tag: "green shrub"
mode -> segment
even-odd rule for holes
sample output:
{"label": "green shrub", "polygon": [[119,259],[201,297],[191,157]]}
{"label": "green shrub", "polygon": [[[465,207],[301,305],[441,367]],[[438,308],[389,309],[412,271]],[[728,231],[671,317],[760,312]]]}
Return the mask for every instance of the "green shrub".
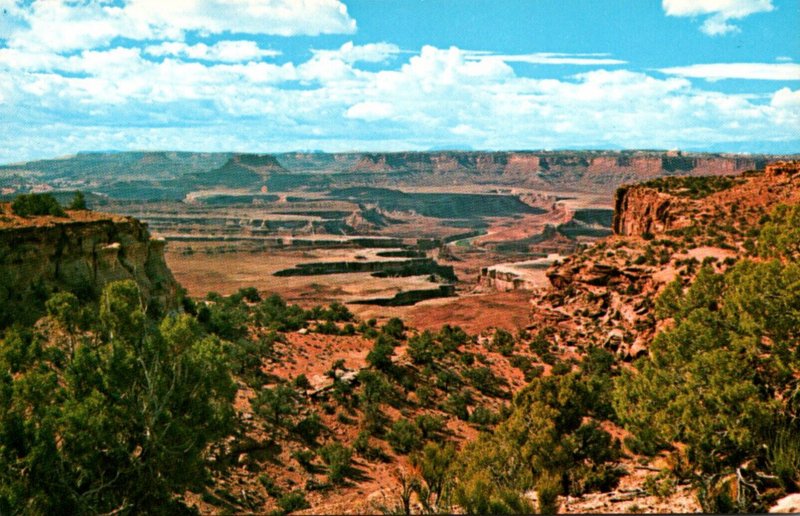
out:
{"label": "green shrub", "polygon": [[440,416],[425,414],[416,416],[415,421],[416,426],[420,429],[423,439],[429,439],[435,436],[443,430],[445,426],[445,420]]}
{"label": "green shrub", "polygon": [[493,335],[491,343],[491,349],[500,353],[505,356],[509,356],[513,353],[515,342],[513,335],[506,330],[498,328]]}
{"label": "green shrub", "polygon": [[422,365],[432,363],[437,358],[441,358],[442,354],[441,350],[435,341],[433,335],[428,330],[409,339],[407,351],[409,356],[415,364]]}
{"label": "green shrub", "polygon": [[453,393],[448,397],[445,403],[445,410],[451,414],[455,415],[458,418],[465,421],[469,419],[469,414],[468,407],[473,401],[470,392],[465,390],[461,392]]}
{"label": "green shrub", "polygon": [[80,191],[76,191],[73,198],[69,204],[68,209],[73,210],[86,210],[87,208],[86,202],[84,194]]}
{"label": "green shrub", "polygon": [[388,371],[392,366],[392,358],[394,355],[394,346],[391,338],[387,339],[384,335],[379,335],[374,344],[372,349],[368,354],[366,358],[367,363],[379,370]]}
{"label": "green shrub", "polygon": [[497,421],[497,415],[490,409],[484,406],[480,405],[474,409],[472,413],[469,417],[469,422],[477,425],[484,426],[495,424]]}
{"label": "green shrub", "polygon": [[58,217],[65,217],[66,213],[56,199],[51,194],[24,194],[16,197],[12,203],[12,212],[17,215],[22,217],[37,216],[44,216],[46,215]]}
{"label": "green shrub", "polygon": [[645,491],[650,495],[663,499],[668,498],[674,491],[677,484],[676,480],[669,470],[665,469],[660,472],[656,475],[648,475],[646,478],[643,486]]}
{"label": "green shrub", "polygon": [[778,431],[771,443],[768,453],[768,458],[770,470],[778,477],[783,487],[788,491],[796,491],[800,486],[800,431],[794,428],[788,426]]}
{"label": "green shrub", "polygon": [[341,484],[346,478],[350,474],[352,457],[352,449],[337,442],[325,446],[320,449],[319,453],[328,468],[328,480],[334,484]]}
{"label": "green shrub", "polygon": [[390,430],[387,435],[387,440],[392,447],[397,453],[406,454],[418,449],[422,446],[422,431],[413,423],[407,420],[402,419],[397,421],[392,425]]}
{"label": "green shrub", "polygon": [[315,443],[316,441],[325,429],[325,427],[318,414],[314,413],[300,420],[293,428],[293,432],[307,443]]}
{"label": "green shrub", "polygon": [[305,470],[309,471],[313,469],[313,465],[312,463],[317,454],[312,450],[304,449],[302,450],[297,450],[292,452],[291,455]]}
{"label": "green shrub", "polygon": [[382,333],[392,338],[397,340],[401,340],[405,339],[405,326],[402,320],[395,317],[390,319],[381,329]]}
{"label": "green shrub", "polygon": [[280,497],[277,502],[281,510],[286,514],[297,511],[309,508],[311,506],[306,499],[303,491],[299,490],[295,490]]}
{"label": "green shrub", "polygon": [[359,433],[353,443],[353,448],[356,452],[367,460],[374,461],[386,461],[388,458],[383,450],[379,447],[370,445],[369,442],[370,433],[365,430],[359,431]]}
{"label": "green shrub", "polygon": [[436,338],[441,344],[444,351],[450,353],[455,352],[461,346],[467,343],[470,337],[458,326],[453,327],[446,324],[440,330]]}
{"label": "green shrub", "polygon": [[283,494],[283,490],[276,484],[272,478],[265,474],[258,475],[259,482],[263,485],[267,493],[270,497],[277,498],[281,497]]}

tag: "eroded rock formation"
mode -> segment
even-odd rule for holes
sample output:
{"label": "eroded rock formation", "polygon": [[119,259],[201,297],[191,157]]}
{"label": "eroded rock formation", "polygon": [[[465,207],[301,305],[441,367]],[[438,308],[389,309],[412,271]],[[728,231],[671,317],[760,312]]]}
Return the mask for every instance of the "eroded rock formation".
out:
{"label": "eroded rock formation", "polygon": [[169,310],[178,307],[178,286],[164,259],[164,240],[152,238],[145,225],[136,219],[89,212],[69,212],[67,218],[39,217],[25,219],[11,215],[8,205],[0,205],[0,304],[5,310],[25,311],[27,306],[34,311],[55,291],[71,291],[84,301],[96,299],[104,286],[112,281],[132,279],[139,285],[144,303],[150,308]]}

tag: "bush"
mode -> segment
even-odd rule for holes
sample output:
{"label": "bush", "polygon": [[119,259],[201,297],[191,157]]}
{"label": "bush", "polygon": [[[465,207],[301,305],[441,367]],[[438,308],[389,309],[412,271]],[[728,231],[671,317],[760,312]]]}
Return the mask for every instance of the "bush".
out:
{"label": "bush", "polygon": [[482,426],[491,425],[496,423],[498,419],[497,415],[490,409],[481,405],[482,406],[477,406],[469,417],[469,422],[478,425]]}
{"label": "bush", "polygon": [[421,431],[423,439],[429,439],[435,436],[445,428],[445,422],[442,417],[428,414],[423,414],[415,417],[415,424]]}
{"label": "bush", "polygon": [[430,442],[425,445],[421,451],[415,453],[410,457],[412,465],[418,469],[421,476],[428,488],[433,498],[431,501],[435,503],[441,498],[448,479],[448,474],[456,456],[455,446],[451,443],[447,443],[443,445]]}
{"label": "bush", "polygon": [[77,191],[75,194],[68,207],[68,209],[73,210],[86,210],[87,208],[85,197],[81,191]]}
{"label": "bush", "polygon": [[304,418],[295,425],[293,431],[297,435],[307,443],[314,443],[325,429],[325,427],[318,414],[312,412],[312,414]]}
{"label": "bush", "polygon": [[381,334],[376,340],[371,351],[367,355],[366,360],[369,364],[379,370],[386,371],[390,369],[392,365],[392,357],[394,354],[394,346],[391,339],[387,339]]}
{"label": "bush", "polygon": [[792,492],[800,488],[800,431],[790,427],[786,427],[778,431],[773,440],[769,449],[768,458],[770,468],[779,479],[783,487],[788,491]]}
{"label": "bush", "polygon": [[432,363],[435,358],[441,358],[441,350],[437,345],[432,334],[428,330],[409,339],[408,344],[407,353],[414,363],[422,365]]}
{"label": "bush", "polygon": [[503,379],[495,375],[489,367],[482,366],[465,370],[462,374],[470,383],[474,387],[479,391],[490,396],[500,397],[507,394],[501,388],[508,383]]}
{"label": "bush", "polygon": [[[92,339],[76,338],[71,354],[54,345],[62,332],[70,332],[69,324],[52,334],[49,327],[42,327],[35,338],[10,329],[0,341],[0,421],[0,513],[17,510],[38,514],[89,514],[110,512],[125,506],[131,513],[180,512],[173,493],[200,489],[209,472],[204,456],[208,446],[233,432],[233,399],[236,391],[222,345],[217,338],[203,334],[198,323],[188,315],[169,316],[156,324],[143,313],[136,283],[129,280],[107,284],[102,293],[99,317],[91,318]],[[76,307],[75,298],[60,293],[47,304],[54,318],[69,322]]]}
{"label": "bush", "polygon": [[[623,423],[636,437],[638,444],[650,451],[658,444],[679,442],[685,445],[696,487],[702,492],[707,507],[728,508],[731,501],[717,480],[735,474],[743,463],[750,462],[757,468],[780,477],[780,470],[796,468],[790,459],[770,460],[769,455],[782,448],[769,433],[798,416],[798,405],[790,400],[796,393],[796,382],[788,371],[797,370],[800,359],[793,351],[800,337],[800,312],[785,307],[800,306],[800,295],[796,287],[800,279],[800,265],[786,257],[786,261],[776,259],[768,262],[740,261],[723,274],[715,274],[709,266],[702,267],[692,285],[685,291],[676,283],[666,289],[656,303],[660,318],[674,318],[674,324],[656,336],[648,356],[638,361],[635,370],[625,370],[616,380],[614,406]],[[763,485],[752,489],[753,495],[737,496],[736,510],[759,511],[764,503],[757,495],[765,490]],[[796,453],[785,448],[787,458]]]}
{"label": "bush", "polygon": [[389,320],[383,327],[381,331],[386,335],[393,338],[393,339],[402,340],[405,338],[405,326],[402,320],[398,318],[394,317]]}
{"label": "bush", "polygon": [[353,443],[353,449],[360,455],[366,459],[372,461],[386,461],[388,458],[383,450],[379,447],[370,445],[369,442],[370,433],[365,430],[359,431],[359,433]]}
{"label": "bush", "polygon": [[422,444],[422,431],[413,423],[407,420],[400,420],[395,422],[387,435],[387,440],[394,450],[398,453],[403,454],[407,454],[420,448]]}
{"label": "bush", "polygon": [[320,449],[319,454],[328,467],[328,480],[334,484],[339,484],[343,482],[350,473],[352,457],[352,449],[337,442],[325,446]]}
{"label": "bush", "polygon": [[277,502],[281,510],[286,514],[308,508],[311,506],[306,499],[303,491],[299,490],[295,490],[280,497]]}
{"label": "bush", "polygon": [[297,393],[290,386],[282,384],[276,387],[263,389],[258,394],[253,402],[253,408],[255,412],[263,417],[274,426],[284,426],[288,423],[286,416],[297,414],[298,406]]}
{"label": "bush", "polygon": [[513,352],[515,343],[513,335],[504,329],[497,329],[494,334],[491,343],[491,349],[500,353],[505,356],[511,355]]}
{"label": "bush", "polygon": [[422,385],[417,388],[416,393],[417,398],[419,405],[424,407],[429,405],[433,400],[435,393],[433,388],[427,385]]}
{"label": "bush", "polygon": [[309,471],[313,469],[313,465],[312,463],[316,455],[314,451],[305,449],[292,452],[291,455],[305,470]]}
{"label": "bush", "polygon": [[469,336],[458,326],[453,327],[446,324],[440,330],[437,336],[437,339],[441,344],[444,351],[449,353],[454,352],[461,346],[467,343]]}
{"label": "bush", "polygon": [[330,322],[350,322],[355,318],[346,306],[338,302],[334,302],[326,309],[322,311],[321,318]]}
{"label": "bush", "polygon": [[23,217],[51,215],[49,216],[65,217],[66,213],[56,199],[51,194],[24,194],[16,197],[12,204],[12,210],[14,214]]}
{"label": "bush", "polygon": [[460,419],[465,421],[469,419],[468,405],[472,402],[472,397],[469,393],[469,391],[463,391],[465,392],[453,393],[447,399],[445,405],[445,410]]}
{"label": "bush", "polygon": [[265,474],[261,474],[258,478],[259,482],[263,485],[267,493],[270,497],[277,498],[281,497],[283,493],[282,489],[278,486],[272,478]]}

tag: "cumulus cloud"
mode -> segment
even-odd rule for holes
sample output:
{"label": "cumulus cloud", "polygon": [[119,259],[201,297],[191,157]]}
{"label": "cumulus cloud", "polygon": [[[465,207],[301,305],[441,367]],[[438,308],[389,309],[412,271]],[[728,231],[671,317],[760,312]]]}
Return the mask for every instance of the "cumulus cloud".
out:
{"label": "cumulus cloud", "polygon": [[351,41],[342,45],[339,49],[333,50],[314,50],[313,53],[316,58],[321,59],[337,59],[350,64],[361,62],[381,63],[400,53],[399,46],[385,42],[356,45]]}
{"label": "cumulus cloud", "polygon": [[35,0],[31,2],[5,0],[9,13],[2,25],[0,35],[9,47],[66,51],[108,46],[117,37],[139,40],[182,40],[187,32],[192,31],[202,35],[233,33],[278,35],[283,36],[333,34],[347,34],[355,32],[356,22],[348,14],[346,5],[341,0],[273,0],[266,2],[262,0],[209,0],[200,2],[193,0],[126,0],[120,5],[110,0]]}
{"label": "cumulus cloud", "polygon": [[783,88],[777,91],[772,97],[771,102],[771,106],[779,108],[791,108],[797,112],[800,111],[800,90],[792,90],[789,88]]}
{"label": "cumulus cloud", "polygon": [[665,74],[696,78],[700,78],[710,81],[715,81],[725,79],[742,79],[788,81],[800,81],[800,64],[783,62],[781,63],[724,63],[698,64],[680,67],[663,68],[658,70]]}
{"label": "cumulus cloud", "polygon": [[695,87],[689,79],[676,73],[665,77],[617,68],[595,69],[571,77],[540,79],[518,75],[506,62],[492,54],[426,46],[395,64],[372,70],[360,68],[359,63],[398,55],[392,45],[370,47],[349,45],[314,53],[306,61],[277,64],[263,60],[220,62],[189,58],[194,46],[160,47],[164,58],[151,59],[150,49],[116,47],[64,55],[28,52],[15,48],[0,49],[0,89],[3,145],[0,162],[95,148],[164,148],[269,151],[299,148],[386,150],[464,145],[487,149],[584,147],[677,148],[751,141],[754,135],[765,141],[791,141],[800,131],[799,91],[783,87],[768,97],[719,92]]}
{"label": "cumulus cloud", "polygon": [[227,62],[237,62],[257,60],[266,57],[272,57],[282,54],[277,50],[261,49],[256,42],[243,40],[233,40],[231,41],[220,41],[212,45],[201,43],[193,45],[188,45],[182,42],[164,42],[158,45],[150,45],[145,48],[145,52],[150,55],[159,57],[172,56],[200,60]]}
{"label": "cumulus cloud", "polygon": [[662,0],[662,6],[667,16],[688,17],[706,16],[705,20],[700,30],[711,36],[717,36],[739,31],[739,27],[733,24],[729,20],[739,20],[756,13],[773,11],[774,7],[771,0]]}

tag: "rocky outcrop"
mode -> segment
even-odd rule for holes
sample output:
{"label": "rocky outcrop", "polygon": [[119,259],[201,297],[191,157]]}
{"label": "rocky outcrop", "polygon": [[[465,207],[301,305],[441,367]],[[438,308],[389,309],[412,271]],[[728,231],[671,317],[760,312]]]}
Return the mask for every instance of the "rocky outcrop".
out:
{"label": "rocky outcrop", "polygon": [[800,204],[800,161],[774,163],[763,170],[728,178],[669,178],[652,181],[642,185],[621,187],[616,195],[613,225],[614,234],[553,265],[545,272],[551,287],[533,292],[530,329],[555,328],[554,343],[567,349],[598,345],[630,361],[646,353],[656,333],[671,323],[668,319],[657,321],[654,312],[655,300],[666,284],[677,279],[688,285],[704,262],[721,273],[747,253],[747,236],[777,204]]}
{"label": "rocky outcrop", "polygon": [[518,274],[510,271],[504,271],[489,267],[484,267],[480,269],[479,283],[498,291],[509,291],[525,289],[528,290],[534,288],[533,286]]}
{"label": "rocky outcrop", "polygon": [[270,175],[274,173],[287,173],[286,169],[282,167],[275,157],[271,155],[241,154],[232,156],[222,167],[206,172],[195,174],[192,180],[195,187],[257,188],[261,187],[268,182]]}
{"label": "rocky outcrop", "polygon": [[788,176],[794,176],[800,173],[800,161],[781,161],[766,165],[765,174],[767,177]]}
{"label": "rocky outcrop", "polygon": [[640,235],[668,229],[671,221],[670,208],[674,200],[670,195],[660,193],[654,190],[647,188],[627,187],[623,186],[617,190],[614,200],[614,219],[612,226],[614,233],[618,235]]}
{"label": "rocky outcrop", "polygon": [[[140,286],[144,303],[150,308],[168,310],[176,308],[178,303],[178,286],[164,259],[164,241],[152,238],[143,223],[133,218],[82,212],[69,212],[72,217],[27,219],[3,217],[5,223],[0,225],[0,306],[16,312],[27,311],[33,316],[43,308],[43,303],[51,293],[58,291],[72,291],[84,302],[96,299],[105,285],[116,280],[132,279]],[[7,212],[7,205],[0,205],[0,213]]]}
{"label": "rocky outcrop", "polygon": [[787,496],[777,501],[774,506],[770,508],[769,513],[786,514],[796,514],[800,513],[800,493],[796,493]]}
{"label": "rocky outcrop", "polygon": [[684,204],[681,200],[668,194],[661,193],[654,189],[635,186],[623,186],[618,189],[615,195],[615,206],[612,227],[614,233],[619,235],[636,236],[664,232],[676,226]]}

